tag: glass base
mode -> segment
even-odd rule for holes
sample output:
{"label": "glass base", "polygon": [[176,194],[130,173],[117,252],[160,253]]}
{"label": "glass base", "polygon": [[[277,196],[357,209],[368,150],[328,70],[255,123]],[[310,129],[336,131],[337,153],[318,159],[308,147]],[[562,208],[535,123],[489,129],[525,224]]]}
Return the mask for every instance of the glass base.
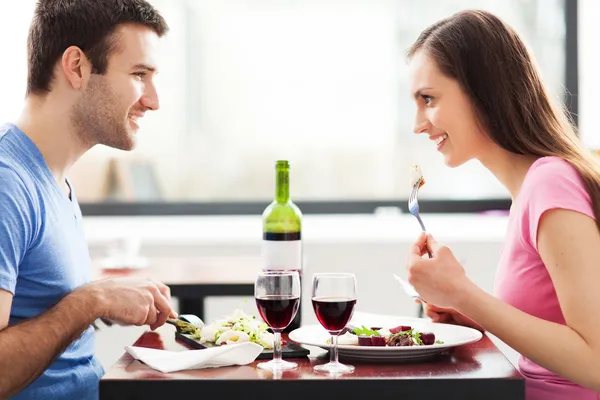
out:
{"label": "glass base", "polygon": [[257,368],[269,371],[278,371],[289,370],[297,368],[297,364],[295,363],[282,360],[273,360],[257,364]]}
{"label": "glass base", "polygon": [[342,374],[351,373],[355,370],[354,366],[342,364],[338,362],[328,362],[330,363],[318,365],[314,367],[314,371],[319,372],[335,374]]}

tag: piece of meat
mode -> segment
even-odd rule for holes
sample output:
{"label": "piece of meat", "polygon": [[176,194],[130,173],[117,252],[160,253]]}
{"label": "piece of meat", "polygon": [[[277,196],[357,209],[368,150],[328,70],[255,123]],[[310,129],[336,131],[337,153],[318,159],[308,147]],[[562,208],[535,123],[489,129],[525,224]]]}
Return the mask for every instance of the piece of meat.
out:
{"label": "piece of meat", "polygon": [[391,336],[388,341],[388,346],[413,346],[414,344],[412,336],[405,334],[400,334],[392,336]]}

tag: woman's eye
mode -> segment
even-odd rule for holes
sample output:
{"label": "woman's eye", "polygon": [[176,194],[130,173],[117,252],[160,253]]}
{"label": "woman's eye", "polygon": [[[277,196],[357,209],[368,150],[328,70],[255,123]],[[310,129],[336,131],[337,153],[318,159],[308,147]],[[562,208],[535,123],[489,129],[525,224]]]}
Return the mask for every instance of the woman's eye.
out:
{"label": "woman's eye", "polygon": [[421,95],[421,97],[423,100],[425,104],[425,105],[429,105],[433,99],[431,96],[425,95]]}
{"label": "woman's eye", "polygon": [[141,79],[143,79],[145,77],[146,73],[144,72],[138,72],[134,73],[135,76]]}

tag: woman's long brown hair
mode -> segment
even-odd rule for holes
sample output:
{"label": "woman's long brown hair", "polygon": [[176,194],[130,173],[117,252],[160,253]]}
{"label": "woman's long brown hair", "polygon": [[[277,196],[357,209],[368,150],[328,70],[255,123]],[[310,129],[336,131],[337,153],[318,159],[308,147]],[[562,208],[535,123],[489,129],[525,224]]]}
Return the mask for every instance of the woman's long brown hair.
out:
{"label": "woman's long brown hair", "polygon": [[456,80],[470,99],[480,124],[495,143],[504,149],[513,153],[530,156],[558,156],[569,162],[579,173],[591,198],[597,225],[600,230],[600,164],[593,154],[582,145],[565,110],[553,105],[527,48],[514,30],[497,17],[485,11],[470,10],[460,12],[438,22],[423,31],[408,52],[409,59],[418,51],[425,51],[434,61],[442,73]]}

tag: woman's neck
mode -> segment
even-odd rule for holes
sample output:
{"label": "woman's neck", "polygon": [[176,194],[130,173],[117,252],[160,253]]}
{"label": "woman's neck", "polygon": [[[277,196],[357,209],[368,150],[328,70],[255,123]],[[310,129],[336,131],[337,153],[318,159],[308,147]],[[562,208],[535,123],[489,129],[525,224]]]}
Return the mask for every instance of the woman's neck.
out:
{"label": "woman's neck", "polygon": [[479,158],[479,161],[506,187],[510,194],[513,201],[517,198],[526,175],[532,165],[539,157],[533,156],[518,155],[497,147],[484,156]]}

